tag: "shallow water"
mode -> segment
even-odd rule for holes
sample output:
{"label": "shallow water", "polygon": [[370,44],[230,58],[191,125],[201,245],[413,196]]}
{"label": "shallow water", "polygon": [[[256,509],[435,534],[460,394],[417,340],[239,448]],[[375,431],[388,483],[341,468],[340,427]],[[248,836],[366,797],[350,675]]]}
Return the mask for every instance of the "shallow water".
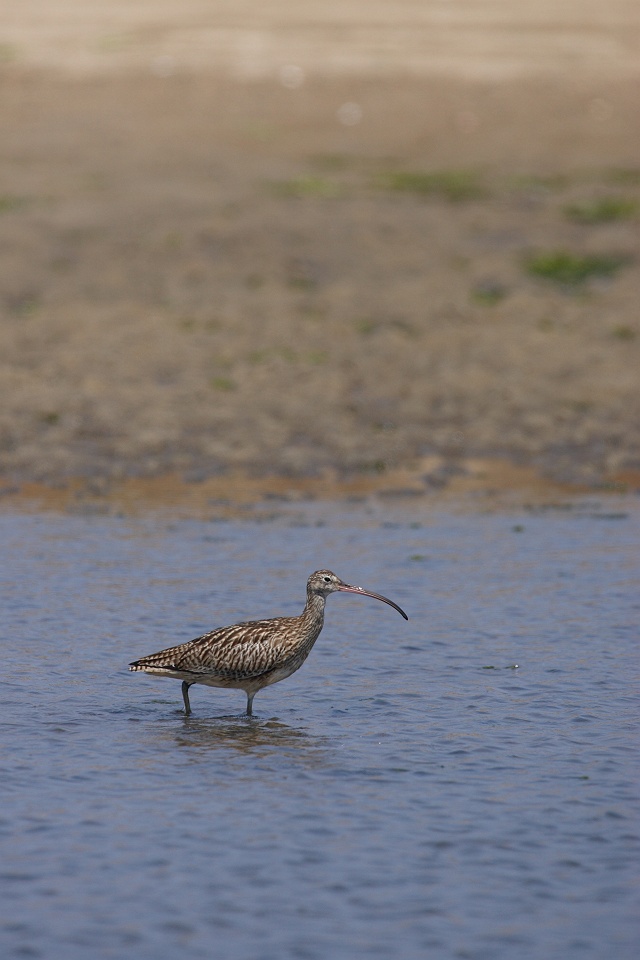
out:
{"label": "shallow water", "polygon": [[[255,522],[207,522],[80,517],[0,516],[4,563],[2,578],[3,685],[1,778],[0,953],[4,958],[211,958],[246,960],[381,958],[636,958],[639,932],[632,885],[640,860],[636,748],[637,708],[632,687],[637,665],[639,511],[580,504],[569,510],[480,516],[426,513],[417,508],[312,507]],[[307,573],[326,565],[346,580],[388,595],[408,611],[409,622],[375,600],[344,595],[329,597],[324,631],[305,666],[294,677],[257,694],[254,719],[242,718],[243,692],[192,687],[192,718],[182,716],[179,682],[127,673],[127,661],[235,620],[300,612]]]}

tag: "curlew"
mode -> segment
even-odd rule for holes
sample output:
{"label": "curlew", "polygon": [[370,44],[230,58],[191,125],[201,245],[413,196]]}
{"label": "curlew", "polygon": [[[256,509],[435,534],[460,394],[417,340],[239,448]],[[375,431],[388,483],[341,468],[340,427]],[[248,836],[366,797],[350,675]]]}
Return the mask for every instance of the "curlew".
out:
{"label": "curlew", "polygon": [[247,695],[246,714],[251,716],[254,696],[262,688],[287,678],[300,668],[308,656],[323,627],[326,598],[333,592],[343,592],[372,597],[391,605],[408,621],[407,614],[395,603],[382,595],[345,583],[331,571],[321,570],[313,573],[308,579],[306,604],[301,615],[238,623],[231,626],[219,628],[190,641],[142,658],[129,664],[130,671],[142,671],[152,675],[182,680],[182,692],[186,716],[191,713],[188,688],[195,683],[216,687],[242,689]]}

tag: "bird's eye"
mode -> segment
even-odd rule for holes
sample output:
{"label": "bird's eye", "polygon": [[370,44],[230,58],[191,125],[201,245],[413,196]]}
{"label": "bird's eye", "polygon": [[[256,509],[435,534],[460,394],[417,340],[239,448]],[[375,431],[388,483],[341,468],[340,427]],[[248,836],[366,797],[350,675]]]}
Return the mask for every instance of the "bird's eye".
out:
{"label": "bird's eye", "polygon": [[327,583],[331,582],[331,578],[329,577],[324,577],[324,582],[328,582]]}

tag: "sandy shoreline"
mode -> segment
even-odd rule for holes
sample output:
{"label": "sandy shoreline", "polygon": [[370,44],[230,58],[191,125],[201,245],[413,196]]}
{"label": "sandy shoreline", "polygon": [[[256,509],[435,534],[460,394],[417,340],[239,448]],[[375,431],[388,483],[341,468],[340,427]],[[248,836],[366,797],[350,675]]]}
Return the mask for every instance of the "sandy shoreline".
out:
{"label": "sandy shoreline", "polygon": [[634,0],[612,0],[604,6],[594,0],[566,0],[561,4],[527,0],[436,0],[378,0],[374,3],[357,0],[309,0],[297,5],[286,2],[264,4],[251,0],[188,0],[114,5],[103,0],[68,0],[61,6],[42,0],[26,0],[0,15],[3,60],[28,70],[47,70],[78,78],[150,72],[159,75],[213,72],[241,80],[271,80],[287,65],[295,65],[310,76],[443,77],[492,82],[538,75],[554,75],[560,80],[578,75],[606,79],[637,79],[640,69],[640,24]]}
{"label": "sandy shoreline", "polygon": [[[171,3],[161,7],[155,34],[146,21],[116,23],[99,3],[80,21],[39,18],[35,2],[8,29],[0,81],[3,136],[0,151],[0,473],[6,490],[24,484],[125,486],[139,478],[179,477],[192,486],[230,476],[293,478],[304,487],[332,474],[343,492],[351,482],[396,487],[395,477],[429,475],[424,462],[438,463],[439,479],[417,484],[452,489],[479,473],[473,465],[503,459],[569,488],[635,488],[640,463],[638,218],[640,207],[640,118],[632,57],[635,41],[630,5],[615,4],[606,23],[595,9],[564,24],[510,12],[505,22],[485,3],[483,23],[470,30],[463,3],[449,3],[449,22],[434,20],[437,4],[427,4],[414,38],[431,70],[392,67],[400,41],[380,45],[389,28],[383,3],[369,33],[328,8],[321,23],[265,21],[250,7],[222,6],[217,28],[247,30],[254,14],[260,31],[279,37],[308,36],[307,59],[295,75],[281,53],[269,46],[268,68],[251,81],[198,68],[196,43],[177,44],[181,21]],[[325,36],[367,58],[378,50],[379,72],[318,71],[310,54]],[[506,83],[461,69],[479,55],[501,70],[511,49],[522,68]],[[446,35],[456,67],[441,71],[428,44]],[[560,255],[555,274],[536,273],[532,263]],[[204,6],[193,4],[189,29],[197,32]],[[187,72],[178,67],[179,48],[195,56]],[[126,42],[97,44],[120,31]],[[82,49],[94,59],[81,70]]]}

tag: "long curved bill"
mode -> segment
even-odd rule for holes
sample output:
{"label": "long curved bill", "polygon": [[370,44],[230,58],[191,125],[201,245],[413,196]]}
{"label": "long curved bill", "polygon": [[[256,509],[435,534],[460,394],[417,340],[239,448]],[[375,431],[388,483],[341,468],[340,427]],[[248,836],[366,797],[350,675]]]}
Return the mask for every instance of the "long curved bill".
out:
{"label": "long curved bill", "polygon": [[341,583],[338,589],[339,591],[357,594],[371,597],[386,603],[398,611],[405,620],[409,619],[404,610],[394,602],[388,598],[360,587]]}

